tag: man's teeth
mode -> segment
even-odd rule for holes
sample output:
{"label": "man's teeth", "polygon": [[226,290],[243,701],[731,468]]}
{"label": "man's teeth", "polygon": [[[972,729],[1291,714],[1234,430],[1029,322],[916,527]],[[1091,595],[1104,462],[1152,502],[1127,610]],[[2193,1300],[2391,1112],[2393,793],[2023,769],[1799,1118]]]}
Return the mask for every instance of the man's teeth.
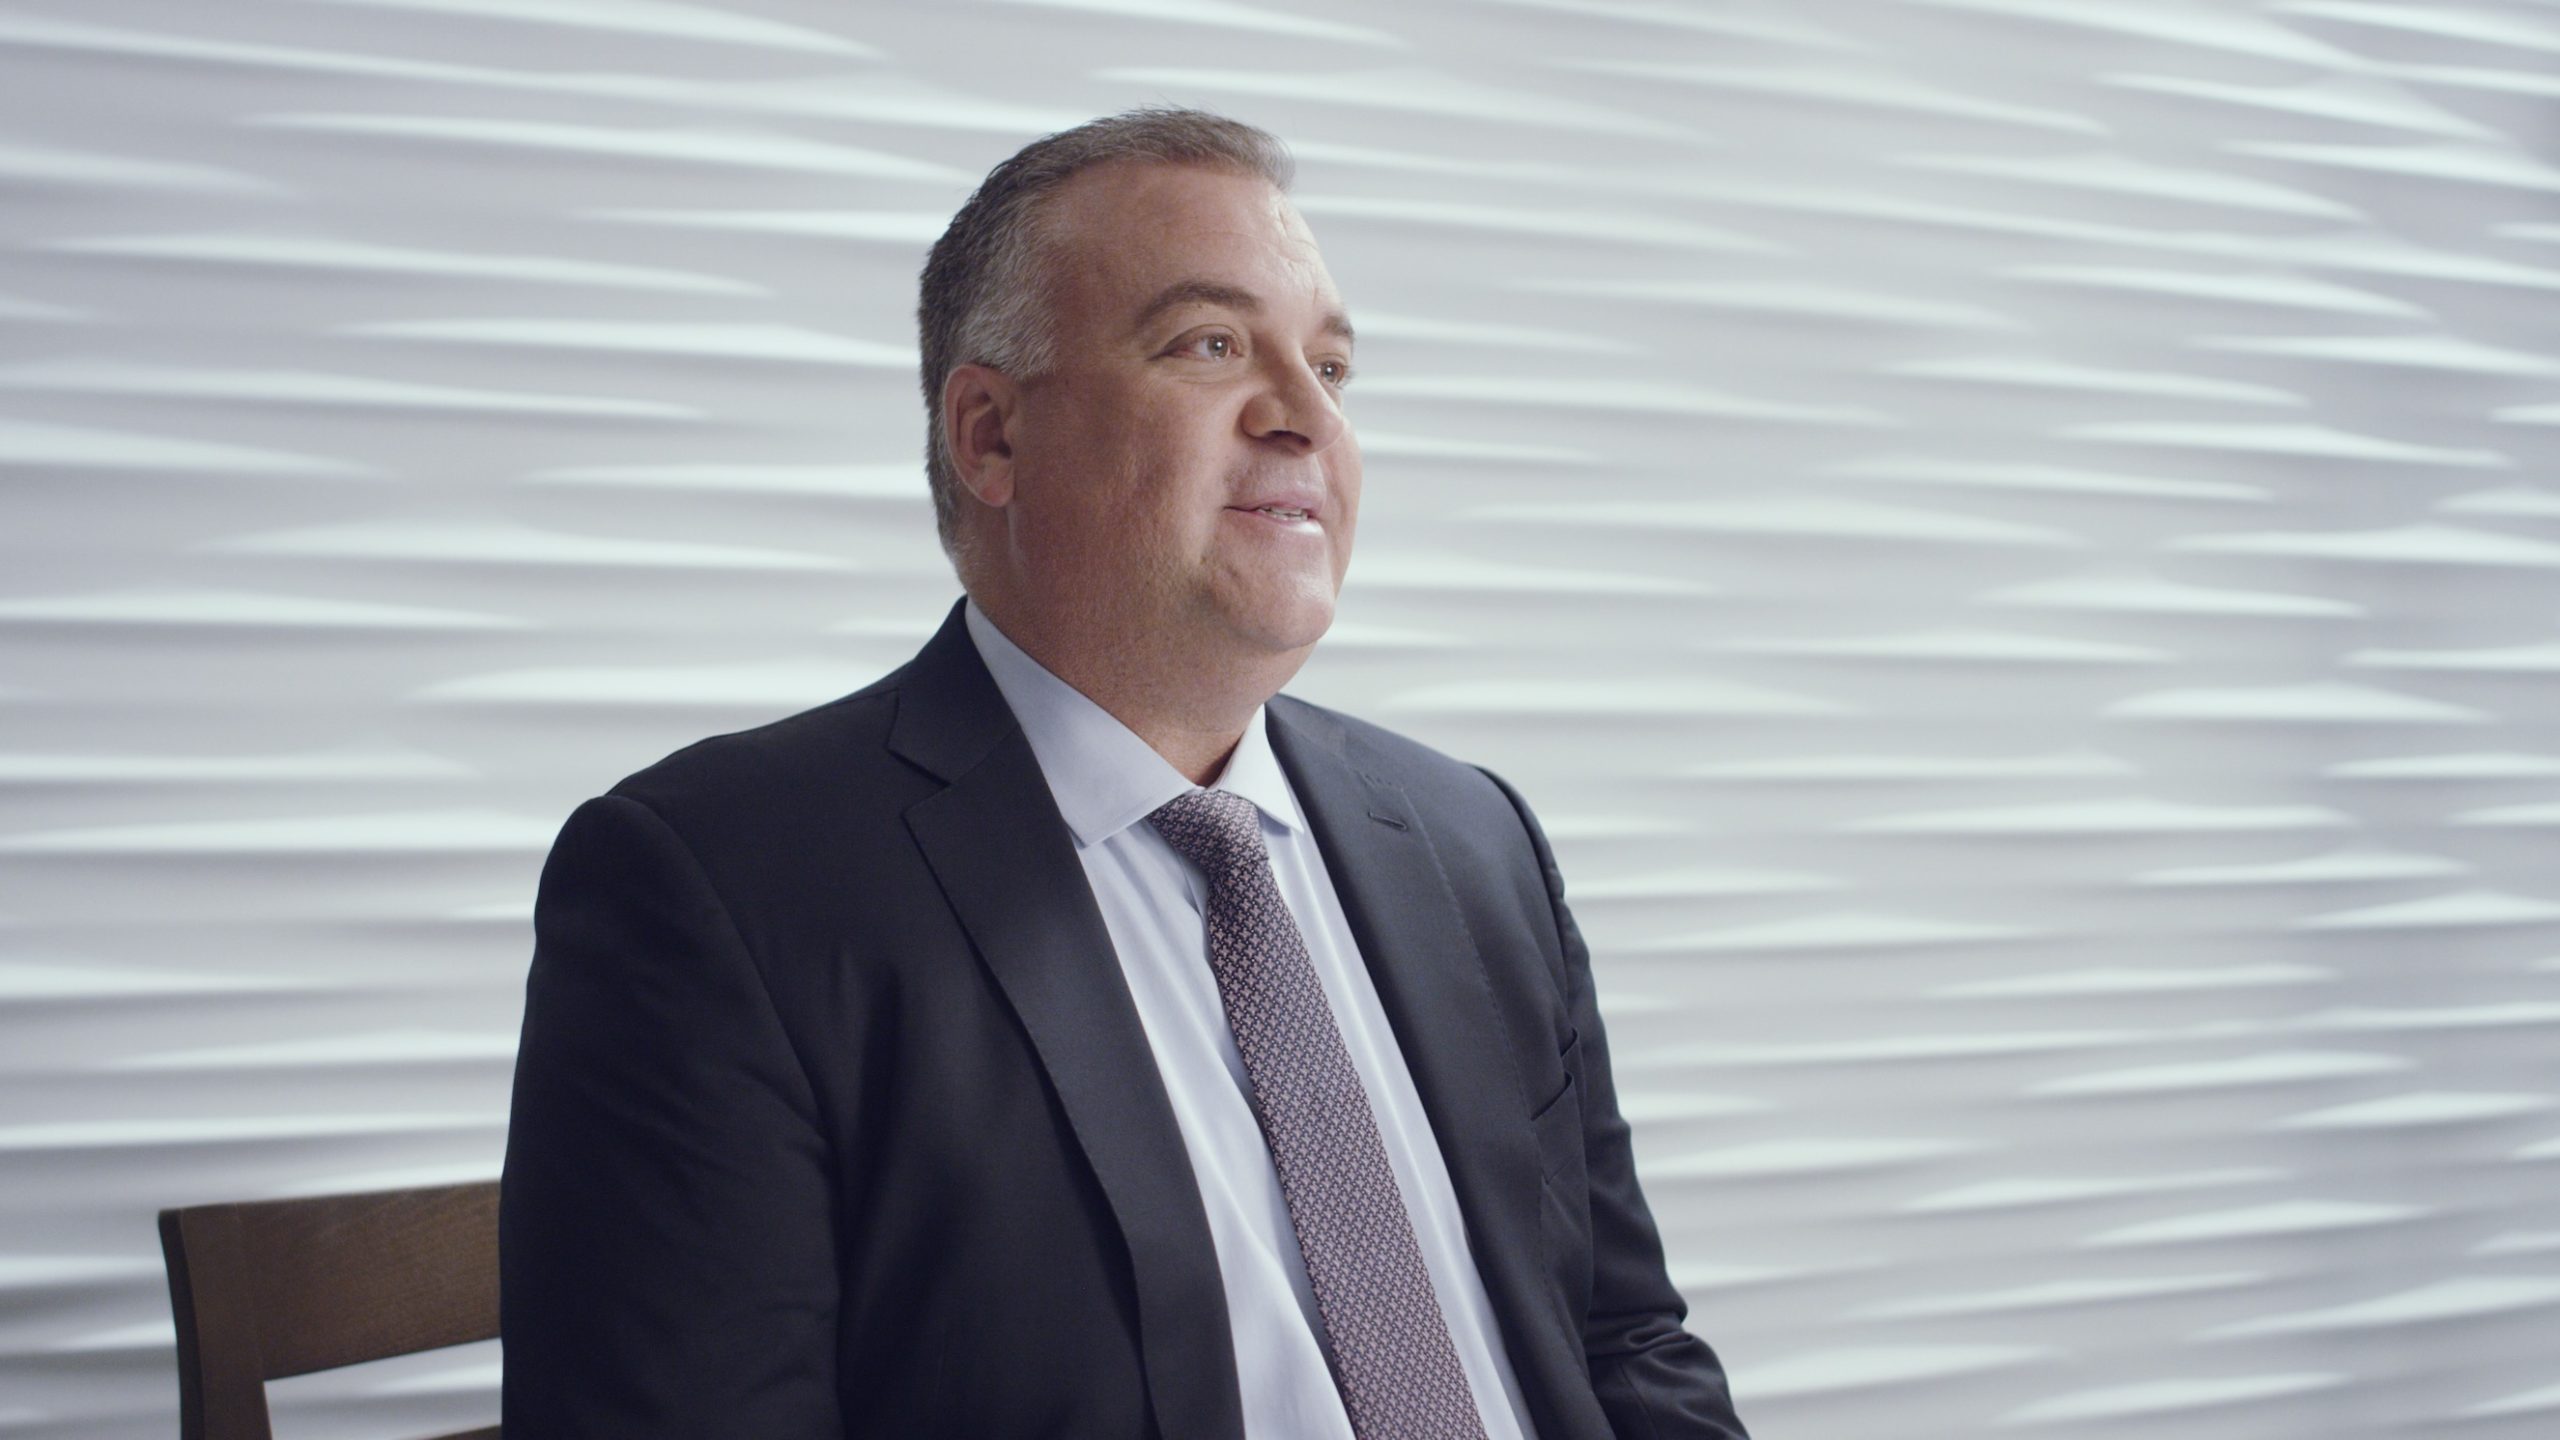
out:
{"label": "man's teeth", "polygon": [[1257,507],[1258,512],[1289,520],[1304,520],[1309,512],[1303,510],[1269,506]]}

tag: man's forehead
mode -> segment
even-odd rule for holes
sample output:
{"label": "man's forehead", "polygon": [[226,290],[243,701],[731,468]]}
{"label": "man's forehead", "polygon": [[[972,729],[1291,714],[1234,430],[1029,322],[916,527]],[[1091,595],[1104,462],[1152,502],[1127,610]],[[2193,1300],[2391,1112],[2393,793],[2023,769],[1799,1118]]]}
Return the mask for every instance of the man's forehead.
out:
{"label": "man's forehead", "polygon": [[1104,161],[1084,169],[1063,184],[1053,197],[1062,209],[1078,209],[1086,219],[1106,223],[1114,219],[1192,211],[1243,214],[1290,229],[1311,243],[1312,238],[1286,194],[1265,177],[1254,172],[1218,165],[1125,158]]}
{"label": "man's forehead", "polygon": [[1116,290],[1140,292],[1133,301],[1145,305],[1165,286],[1191,278],[1211,278],[1243,287],[1271,291],[1278,276],[1255,282],[1246,271],[1268,266],[1286,272],[1292,290],[1310,290],[1324,308],[1340,308],[1313,234],[1284,193],[1258,175],[1215,168],[1136,161],[1112,161],[1073,178],[1057,194],[1051,238],[1069,252],[1071,284],[1079,276],[1102,280]]}
{"label": "man's forehead", "polygon": [[1324,270],[1324,256],[1316,247],[1316,236],[1283,192],[1258,174],[1140,161],[1106,161],[1060,187],[1051,216],[1052,234],[1105,262],[1152,251],[1184,251],[1234,241],[1269,243],[1295,260]]}

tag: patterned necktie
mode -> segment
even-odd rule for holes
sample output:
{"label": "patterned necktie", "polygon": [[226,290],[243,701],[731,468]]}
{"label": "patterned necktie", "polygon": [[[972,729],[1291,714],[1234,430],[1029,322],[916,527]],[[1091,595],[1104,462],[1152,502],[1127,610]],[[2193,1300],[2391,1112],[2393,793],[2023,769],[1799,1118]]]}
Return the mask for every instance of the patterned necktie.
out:
{"label": "patterned necktie", "polygon": [[1326,1334],[1333,1373],[1359,1440],[1483,1440],[1485,1433],[1368,1103],[1301,935],[1276,888],[1253,803],[1231,792],[1195,789],[1154,811],[1149,820],[1172,846],[1208,877],[1208,958],[1252,1089],[1251,1104],[1276,1168]]}

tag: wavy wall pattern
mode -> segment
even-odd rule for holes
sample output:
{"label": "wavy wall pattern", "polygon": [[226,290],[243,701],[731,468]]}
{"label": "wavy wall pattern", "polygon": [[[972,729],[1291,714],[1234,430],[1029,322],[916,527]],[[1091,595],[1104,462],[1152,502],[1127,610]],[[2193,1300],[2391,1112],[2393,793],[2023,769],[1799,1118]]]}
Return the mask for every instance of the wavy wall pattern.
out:
{"label": "wavy wall pattern", "polygon": [[[900,7],[797,0],[10,0],[0,11],[0,463],[8,467],[0,679],[0,1435],[105,1440],[171,1433],[171,1343],[149,1216],[163,1205],[487,1175],[497,1158],[536,864],[572,803],[675,745],[847,691],[905,656],[952,596],[920,485],[910,306],[921,251],[985,168],[1030,135],[1145,99],[1203,102],[1275,128],[1299,149],[1302,198],[1366,337],[1354,409],[1371,460],[1363,548],[1336,637],[1296,687],[1500,768],[1542,806],[1596,950],[1647,1175],[1682,1285],[1766,1436],[2528,1436],[2560,1419],[2560,488],[2560,5],[2347,0],[1027,1]],[[494,1414],[493,1350],[276,1389],[290,1436],[410,1434]]]}

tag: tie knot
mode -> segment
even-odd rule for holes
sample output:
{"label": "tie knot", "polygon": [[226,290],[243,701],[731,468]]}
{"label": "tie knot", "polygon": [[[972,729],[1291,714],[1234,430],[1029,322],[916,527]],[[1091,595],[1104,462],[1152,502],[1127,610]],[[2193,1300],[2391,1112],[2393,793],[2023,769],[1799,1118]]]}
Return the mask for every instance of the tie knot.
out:
{"label": "tie knot", "polygon": [[1194,789],[1170,801],[1150,814],[1149,820],[1176,851],[1215,879],[1243,863],[1265,861],[1257,807],[1243,796],[1224,790]]}

